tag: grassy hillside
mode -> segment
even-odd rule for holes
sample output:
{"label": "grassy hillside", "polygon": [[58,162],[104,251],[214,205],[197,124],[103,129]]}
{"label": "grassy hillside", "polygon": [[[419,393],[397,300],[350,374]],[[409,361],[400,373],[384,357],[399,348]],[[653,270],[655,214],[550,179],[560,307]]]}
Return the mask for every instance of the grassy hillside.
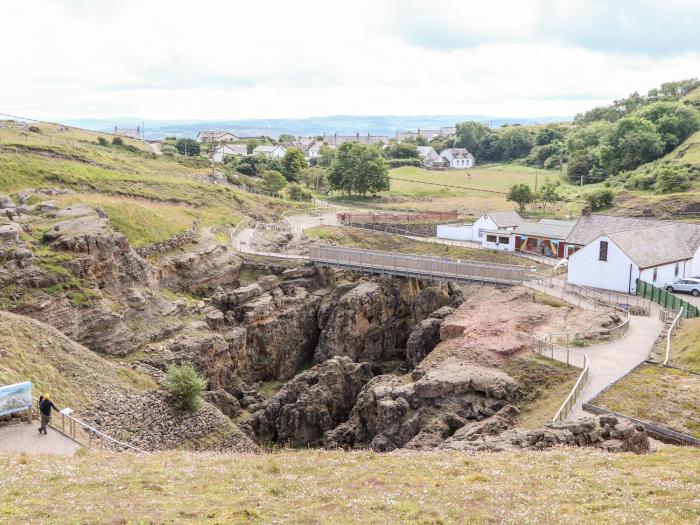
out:
{"label": "grassy hillside", "polygon": [[695,524],[700,518],[697,496],[700,491],[700,451],[692,448],[675,448],[644,456],[603,453],[589,449],[561,449],[544,452],[484,453],[469,455],[452,452],[433,453],[404,451],[385,454],[366,452],[285,451],[269,455],[215,454],[175,452],[149,455],[85,453],[73,458],[51,457],[0,456],[0,523],[131,523],[261,524],[265,523],[304,524],[444,524],[535,523],[539,524],[636,523]]}
{"label": "grassy hillside", "polygon": [[284,211],[305,205],[250,194],[228,186],[206,183],[203,178],[212,172],[210,167],[197,167],[198,162],[190,159],[172,159],[154,156],[143,142],[126,140],[126,144],[133,147],[134,151],[122,147],[99,145],[96,141],[100,134],[75,130],[59,132],[57,126],[41,125],[42,133],[24,132],[15,127],[0,127],[0,195],[15,193],[23,189],[60,187],[74,189],[78,194],[53,198],[64,204],[80,202],[103,207],[117,229],[125,233],[136,245],[164,239],[189,227],[195,217],[207,225],[236,224],[243,216],[253,216],[263,219],[279,218]]}
{"label": "grassy hillside", "polygon": [[386,233],[369,231],[350,227],[324,227],[309,228],[304,232],[309,238],[327,240],[340,246],[424,255],[428,255],[473,261],[477,261],[527,266],[537,266],[533,261],[504,252],[462,247],[416,240]]}
{"label": "grassy hillside", "polygon": [[700,374],[700,318],[684,320],[680,328],[673,337],[671,351],[671,364]]}
{"label": "grassy hillside", "polygon": [[698,409],[698,399],[700,399],[700,376],[672,368],[649,364],[644,364],[592,401],[592,404],[606,408],[618,413],[653,423],[700,439],[700,413]]}

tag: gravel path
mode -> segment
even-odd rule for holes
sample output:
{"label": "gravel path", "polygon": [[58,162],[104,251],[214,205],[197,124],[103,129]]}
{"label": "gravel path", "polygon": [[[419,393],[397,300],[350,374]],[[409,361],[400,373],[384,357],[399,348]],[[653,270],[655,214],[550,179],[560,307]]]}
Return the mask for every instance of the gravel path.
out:
{"label": "gravel path", "polygon": [[48,429],[47,435],[43,435],[38,432],[39,422],[35,421],[30,424],[24,422],[6,427],[0,427],[0,453],[12,453],[43,454],[73,455],[82,446],[51,428]]}

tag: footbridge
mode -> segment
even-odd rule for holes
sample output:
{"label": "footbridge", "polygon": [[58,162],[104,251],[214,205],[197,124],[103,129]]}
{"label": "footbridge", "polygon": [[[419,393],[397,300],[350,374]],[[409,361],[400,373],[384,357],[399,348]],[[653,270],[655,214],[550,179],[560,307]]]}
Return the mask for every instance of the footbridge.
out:
{"label": "footbridge", "polygon": [[515,265],[496,264],[471,261],[370,250],[329,246],[312,246],[310,254],[310,258],[316,265],[350,270],[360,272],[401,277],[411,277],[419,279],[439,281],[451,281],[466,284],[474,284],[504,286],[521,285],[531,279],[535,273],[534,268]]}

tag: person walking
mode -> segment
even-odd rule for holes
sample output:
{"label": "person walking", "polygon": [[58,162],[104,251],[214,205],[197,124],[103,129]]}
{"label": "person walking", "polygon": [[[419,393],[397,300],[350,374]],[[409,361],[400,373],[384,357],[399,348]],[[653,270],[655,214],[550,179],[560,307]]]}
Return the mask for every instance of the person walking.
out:
{"label": "person walking", "polygon": [[49,395],[45,393],[40,397],[39,404],[39,408],[41,420],[41,425],[39,428],[39,432],[45,435],[47,434],[47,427],[51,421],[51,411],[52,409],[58,412],[58,409],[51,400]]}

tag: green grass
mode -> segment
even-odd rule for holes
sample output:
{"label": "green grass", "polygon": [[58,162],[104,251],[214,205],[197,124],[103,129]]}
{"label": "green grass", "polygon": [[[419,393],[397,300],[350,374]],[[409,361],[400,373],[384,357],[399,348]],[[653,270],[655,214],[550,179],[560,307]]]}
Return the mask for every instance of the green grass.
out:
{"label": "green grass", "polygon": [[672,338],[670,361],[672,365],[698,373],[700,373],[700,318],[683,320],[681,326],[677,332]]}
{"label": "green grass", "polygon": [[312,228],[305,230],[305,234],[312,239],[323,239],[342,246],[412,254],[445,257],[454,259],[526,266],[537,266],[537,264],[527,259],[503,252],[453,246],[443,244],[420,241],[386,233],[369,231],[350,227],[329,227],[325,226]]}
{"label": "green grass", "polygon": [[533,353],[529,353],[522,356],[512,359],[506,365],[504,370],[517,381],[520,386],[522,399],[518,402],[518,407],[521,411],[518,427],[529,429],[541,428],[544,424],[550,422],[575,383],[580,374],[581,370]]}
{"label": "green grass", "polygon": [[691,164],[696,166],[700,166],[700,131],[698,131],[685,140],[681,145],[666,155],[662,160],[676,163],[687,164]]}
{"label": "green grass", "polygon": [[618,413],[656,424],[700,439],[700,412],[697,407],[700,396],[700,376],[671,368],[650,364],[643,364],[590,403]]}
{"label": "green grass", "polygon": [[399,454],[381,454],[370,452],[286,451],[258,455],[175,452],[143,455],[84,452],[75,457],[0,456],[0,520],[9,523],[78,523],[111,524],[115,523],[282,524],[450,524],[535,523],[541,524],[626,523],[692,524],[700,518],[697,495],[700,490],[700,451],[689,448],[675,448],[650,455],[610,454],[591,449],[560,449],[544,452],[479,453],[468,455],[452,452],[425,452],[403,451]]}

